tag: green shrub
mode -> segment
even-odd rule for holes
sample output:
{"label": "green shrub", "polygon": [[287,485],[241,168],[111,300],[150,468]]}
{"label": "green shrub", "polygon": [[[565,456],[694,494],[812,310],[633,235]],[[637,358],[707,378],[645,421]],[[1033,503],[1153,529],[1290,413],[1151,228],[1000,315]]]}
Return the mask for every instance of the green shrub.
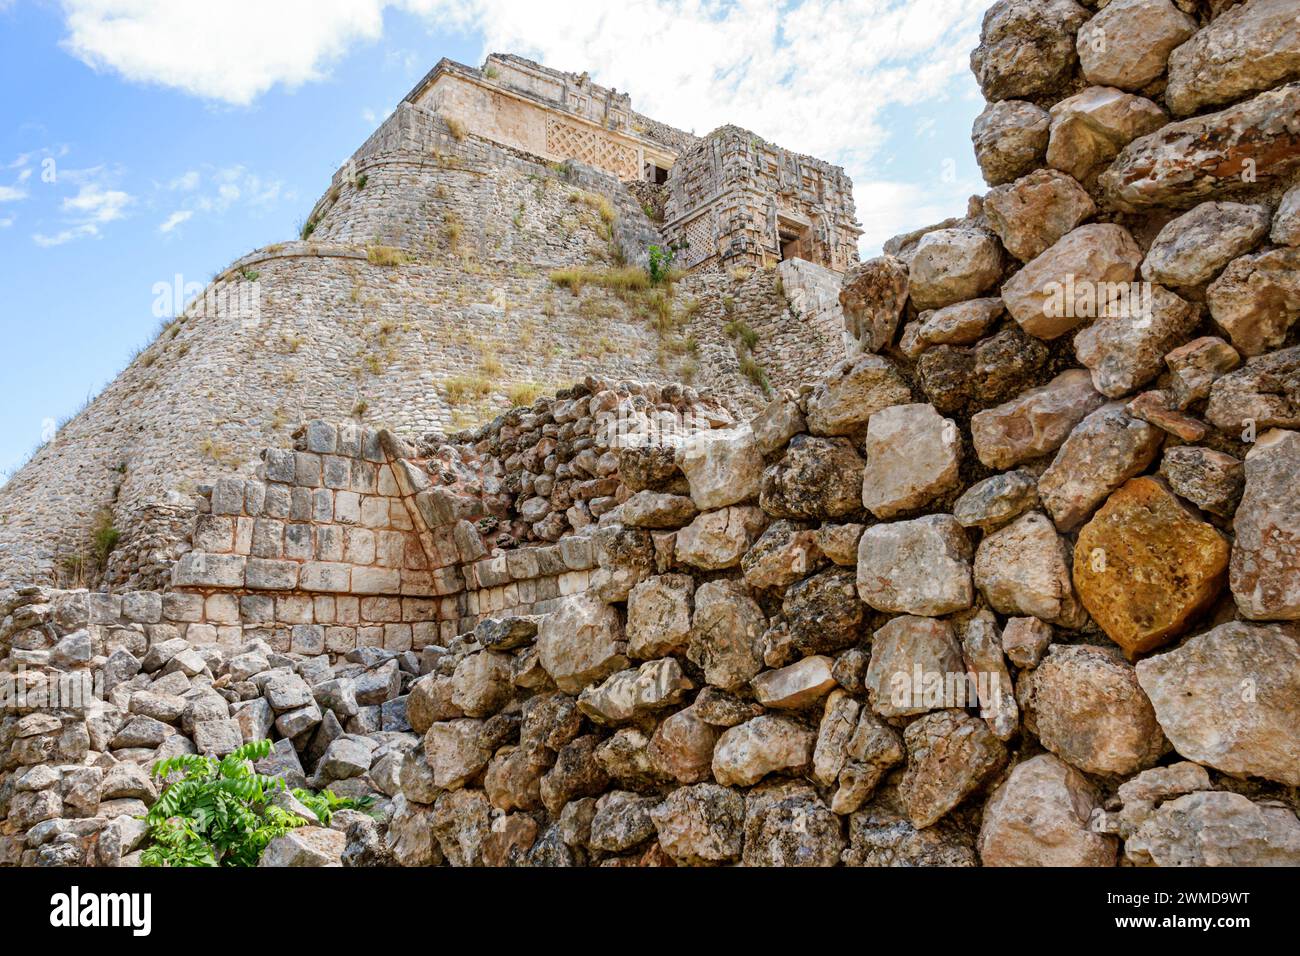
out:
{"label": "green shrub", "polygon": [[[155,763],[152,774],[162,779],[179,772],[181,777],[167,786],[143,819],[147,822],[149,844],[141,855],[142,865],[181,867],[255,867],[269,842],[306,823],[305,819],[269,802],[274,791],[287,789],[282,779],[255,773],[250,762],[267,757],[272,747],[271,740],[249,742],[222,759],[187,753]],[[327,791],[318,795],[304,790],[293,790],[293,794],[325,824],[338,809],[366,809],[372,799],[341,798]]]}

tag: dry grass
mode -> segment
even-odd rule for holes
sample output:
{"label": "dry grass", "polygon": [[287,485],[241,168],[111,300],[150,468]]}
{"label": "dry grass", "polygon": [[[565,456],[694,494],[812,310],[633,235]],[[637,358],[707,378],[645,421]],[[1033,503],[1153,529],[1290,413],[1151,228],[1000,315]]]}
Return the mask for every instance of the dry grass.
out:
{"label": "dry grass", "polygon": [[494,382],[490,379],[481,375],[472,376],[457,376],[447,380],[443,383],[448,403],[453,406],[463,405],[467,400],[487,398],[492,392]]}
{"label": "dry grass", "polygon": [[450,133],[455,140],[460,141],[464,139],[467,132],[467,128],[463,122],[457,118],[452,116],[442,116],[446,124]]}
{"label": "dry grass", "polygon": [[508,388],[507,397],[512,407],[531,406],[545,390],[545,386],[540,383],[532,382],[522,382],[513,384]]}
{"label": "dry grass", "polygon": [[389,267],[404,265],[408,260],[406,253],[395,247],[378,244],[367,245],[367,260],[371,265]]}
{"label": "dry grass", "polygon": [[572,267],[550,272],[550,278],[552,282],[577,294],[587,285],[593,285],[608,289],[620,294],[627,294],[646,290],[650,288],[650,279],[647,270],[635,267],[628,267],[600,270],[584,267]]}

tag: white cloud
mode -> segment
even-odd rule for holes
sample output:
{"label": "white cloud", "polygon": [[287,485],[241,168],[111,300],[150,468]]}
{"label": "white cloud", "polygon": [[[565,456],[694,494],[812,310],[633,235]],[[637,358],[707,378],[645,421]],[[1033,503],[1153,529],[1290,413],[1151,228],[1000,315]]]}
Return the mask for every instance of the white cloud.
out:
{"label": "white cloud", "polygon": [[17,216],[12,214],[6,217],[0,217],[0,228],[9,228],[15,223]]}
{"label": "white cloud", "polygon": [[292,88],[324,77],[326,64],[341,55],[353,41],[380,37],[385,0],[225,0],[218,4],[205,0],[63,0],[67,34],[62,44],[71,53],[93,68],[114,70],[133,82],[162,84],[205,98],[244,106],[277,84]]}
{"label": "white cloud", "polygon": [[122,218],[125,208],[133,201],[133,197],[121,190],[105,189],[94,183],[82,186],[76,196],[65,198],[62,204],[62,210],[95,225],[105,224]]}
{"label": "white cloud", "polygon": [[177,210],[170,214],[158,227],[159,232],[165,234],[169,233],[179,225],[189,220],[193,215],[193,210]]}
{"label": "white cloud", "polygon": [[0,185],[0,202],[13,202],[20,201],[28,197],[27,191],[14,187]]}
{"label": "white cloud", "polygon": [[90,223],[63,230],[53,235],[48,235],[40,233],[33,234],[33,239],[37,245],[45,248],[58,246],[74,240],[99,235],[99,230],[95,225]]}
{"label": "white cloud", "polygon": [[190,170],[171,180],[167,185],[167,189],[171,191],[191,191],[198,187],[200,180],[200,173],[196,170]]}

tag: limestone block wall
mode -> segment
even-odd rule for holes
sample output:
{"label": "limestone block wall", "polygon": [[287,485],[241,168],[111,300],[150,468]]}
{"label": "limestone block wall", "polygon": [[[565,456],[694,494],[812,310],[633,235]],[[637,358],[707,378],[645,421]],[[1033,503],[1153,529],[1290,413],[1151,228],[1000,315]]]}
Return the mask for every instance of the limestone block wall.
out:
{"label": "limestone block wall", "polygon": [[666,205],[664,230],[671,242],[683,247],[683,265],[693,268],[717,261],[727,268],[772,266],[784,258],[801,258],[841,273],[858,261],[857,240],[860,233],[855,216],[851,182],[840,167],[774,145],[739,127],[726,126],[712,132],[680,157],[669,179],[669,197]]}

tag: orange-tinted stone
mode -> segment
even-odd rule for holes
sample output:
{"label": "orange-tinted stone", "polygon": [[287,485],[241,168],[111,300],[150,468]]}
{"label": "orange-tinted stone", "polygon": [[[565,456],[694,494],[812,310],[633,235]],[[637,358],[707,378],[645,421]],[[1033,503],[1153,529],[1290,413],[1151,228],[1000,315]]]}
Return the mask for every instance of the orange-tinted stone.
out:
{"label": "orange-tinted stone", "polygon": [[1220,533],[1170,491],[1161,479],[1142,477],[1130,480],[1115,492],[1079,534],[1073,565],[1073,582],[1085,607],[1104,632],[1131,657],[1167,643],[1214,602],[1224,587],[1230,547]]}

